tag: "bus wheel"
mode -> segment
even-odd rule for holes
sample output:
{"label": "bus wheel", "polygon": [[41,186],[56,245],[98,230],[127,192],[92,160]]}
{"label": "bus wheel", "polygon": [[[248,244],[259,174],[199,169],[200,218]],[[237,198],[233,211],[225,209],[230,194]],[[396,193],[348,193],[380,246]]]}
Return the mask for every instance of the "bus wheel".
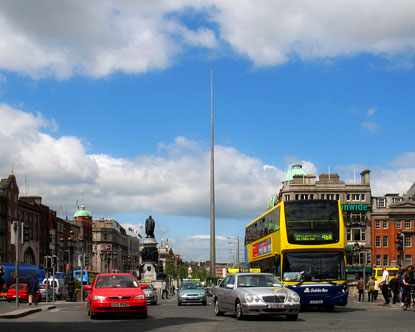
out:
{"label": "bus wheel", "polygon": [[333,312],[335,307],[334,305],[326,305],[325,307],[325,311],[329,312]]}

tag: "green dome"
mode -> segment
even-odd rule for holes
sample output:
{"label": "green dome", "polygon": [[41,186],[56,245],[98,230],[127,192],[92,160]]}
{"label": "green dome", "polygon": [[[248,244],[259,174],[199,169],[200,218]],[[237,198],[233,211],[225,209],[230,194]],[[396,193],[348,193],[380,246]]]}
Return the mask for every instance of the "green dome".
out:
{"label": "green dome", "polygon": [[295,164],[291,166],[291,168],[287,171],[286,180],[286,181],[290,181],[292,180],[294,176],[305,176],[306,174],[301,164]]}
{"label": "green dome", "polygon": [[87,217],[92,218],[92,216],[91,212],[85,209],[85,206],[81,206],[76,212],[75,211],[74,218],[81,217]]}

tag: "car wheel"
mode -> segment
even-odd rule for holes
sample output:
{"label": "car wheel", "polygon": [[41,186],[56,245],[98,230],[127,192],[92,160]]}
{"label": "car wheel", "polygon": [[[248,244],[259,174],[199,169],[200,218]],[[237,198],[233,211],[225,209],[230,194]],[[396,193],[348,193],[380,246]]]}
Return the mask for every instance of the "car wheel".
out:
{"label": "car wheel", "polygon": [[207,305],[207,301],[203,301],[202,304],[202,305],[206,306]]}
{"label": "car wheel", "polygon": [[287,315],[287,320],[292,321],[296,321],[298,318],[298,314],[293,314],[291,315]]}
{"label": "car wheel", "polygon": [[327,305],[326,304],[325,309],[327,312],[330,312],[334,311],[335,306],[333,305]]}
{"label": "car wheel", "polygon": [[142,313],[141,312],[140,317],[144,319],[148,317],[148,315],[147,311],[146,311]]}
{"label": "car wheel", "polygon": [[179,300],[178,302],[178,306],[181,306],[182,304]]}
{"label": "car wheel", "polygon": [[237,300],[235,305],[235,309],[236,317],[239,321],[240,320],[244,319],[243,311],[242,310],[242,306],[239,300]]}
{"label": "car wheel", "polygon": [[223,313],[220,309],[219,301],[216,299],[214,303],[214,311],[216,316],[222,316],[223,314]]}

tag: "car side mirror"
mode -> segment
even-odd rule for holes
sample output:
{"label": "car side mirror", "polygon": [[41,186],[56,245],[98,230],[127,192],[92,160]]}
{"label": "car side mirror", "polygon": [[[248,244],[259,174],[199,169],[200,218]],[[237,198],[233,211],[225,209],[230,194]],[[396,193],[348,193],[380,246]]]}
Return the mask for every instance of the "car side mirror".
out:
{"label": "car side mirror", "polygon": [[234,289],[234,284],[228,284],[227,283],[226,288],[230,289]]}

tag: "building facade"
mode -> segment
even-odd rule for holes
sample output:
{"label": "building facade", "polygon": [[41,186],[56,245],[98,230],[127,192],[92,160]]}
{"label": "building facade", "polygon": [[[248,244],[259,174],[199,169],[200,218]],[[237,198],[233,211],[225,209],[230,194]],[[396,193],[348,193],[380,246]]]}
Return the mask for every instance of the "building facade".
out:
{"label": "building facade", "polygon": [[98,220],[94,220],[92,226],[93,232],[92,269],[95,272],[99,273],[110,272],[127,271],[131,270],[129,255],[129,241],[125,230],[116,220],[110,219],[100,219]]}
{"label": "building facade", "polygon": [[[406,195],[402,196],[395,194],[388,194],[384,196],[377,197],[373,197],[373,209],[371,217],[372,229],[372,248],[373,266],[407,266],[415,263],[415,204],[414,195],[410,193],[413,186]],[[402,248],[398,244],[398,237],[402,237]]]}
{"label": "building facade", "polygon": [[340,200],[342,207],[344,220],[346,224],[347,235],[346,233],[348,255],[347,256],[347,262],[349,266],[354,266],[369,265],[371,262],[371,235],[369,218],[371,209],[371,197],[370,174],[370,170],[365,170],[360,173],[360,180],[352,183],[346,183],[340,179],[339,175],[335,174],[320,174],[318,178],[315,174],[306,174],[301,164],[296,164],[291,167],[287,173],[286,179],[283,183],[277,198],[285,201],[296,200],[314,200],[318,199],[329,200]]}

